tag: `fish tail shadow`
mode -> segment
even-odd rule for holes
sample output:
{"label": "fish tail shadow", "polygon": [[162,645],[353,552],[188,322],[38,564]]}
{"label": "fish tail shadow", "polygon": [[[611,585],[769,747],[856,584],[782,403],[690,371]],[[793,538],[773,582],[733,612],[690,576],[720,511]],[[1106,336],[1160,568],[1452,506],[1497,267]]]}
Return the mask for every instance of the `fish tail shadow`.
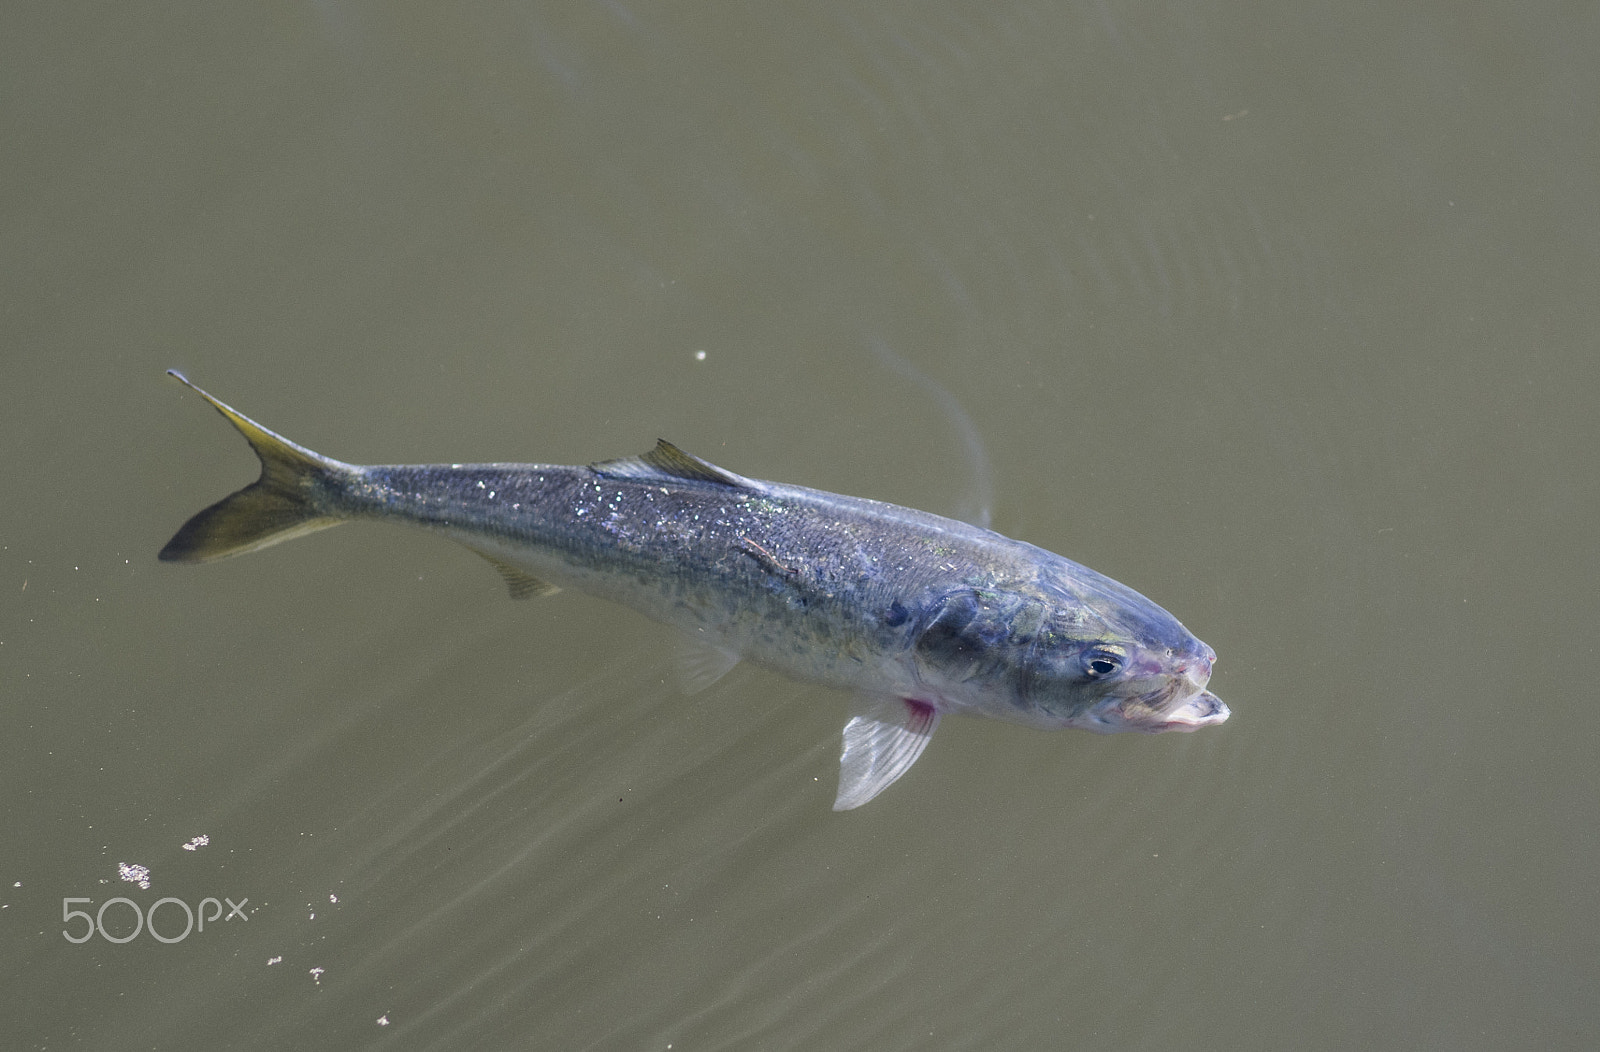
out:
{"label": "fish tail shadow", "polygon": [[262,463],[261,478],[191,517],[159,552],[161,561],[201,563],[254,551],[343,522],[345,518],[327,505],[325,484],[331,477],[355,472],[354,468],[299,446],[249,419],[192,383],[176,369],[167,372],[215,407],[246,439]]}

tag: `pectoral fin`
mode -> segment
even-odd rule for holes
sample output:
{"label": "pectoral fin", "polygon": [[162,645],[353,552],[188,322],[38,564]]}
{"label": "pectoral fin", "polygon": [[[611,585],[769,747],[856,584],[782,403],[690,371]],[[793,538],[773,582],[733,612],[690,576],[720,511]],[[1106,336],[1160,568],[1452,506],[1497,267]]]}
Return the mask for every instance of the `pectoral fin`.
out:
{"label": "pectoral fin", "polygon": [[892,696],[871,696],[860,699],[854,714],[844,727],[839,786],[833,809],[839,811],[853,809],[869,801],[906,773],[927,745],[939,721],[939,713],[926,703]]}

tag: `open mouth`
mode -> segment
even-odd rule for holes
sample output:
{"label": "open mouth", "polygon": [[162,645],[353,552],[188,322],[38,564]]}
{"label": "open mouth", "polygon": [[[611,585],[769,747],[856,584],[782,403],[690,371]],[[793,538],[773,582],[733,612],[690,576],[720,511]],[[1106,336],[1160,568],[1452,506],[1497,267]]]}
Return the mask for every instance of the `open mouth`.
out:
{"label": "open mouth", "polygon": [[1161,721],[1151,726],[1150,730],[1188,732],[1226,721],[1230,714],[1229,707],[1219,698],[1207,690],[1192,696],[1162,716]]}

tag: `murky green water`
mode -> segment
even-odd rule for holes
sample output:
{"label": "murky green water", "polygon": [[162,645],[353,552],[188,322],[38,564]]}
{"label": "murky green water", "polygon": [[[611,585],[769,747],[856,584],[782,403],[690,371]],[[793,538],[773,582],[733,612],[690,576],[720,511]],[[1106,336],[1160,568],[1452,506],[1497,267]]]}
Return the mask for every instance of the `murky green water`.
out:
{"label": "murky green water", "polygon": [[[331,3],[261,9],[58,5],[13,13],[1,38],[0,437],[8,454],[0,533],[0,1039],[7,1048],[1113,1049],[1592,1048],[1597,1034],[1596,743],[1586,671],[1594,660],[1600,220],[1596,13],[1556,3],[1395,7],[984,3],[781,6],[502,3],[423,11]],[[744,667],[694,698],[677,693],[671,632],[579,594],[514,605],[479,559],[420,534],[355,526],[212,567],[162,566],[153,555],[181,521],[255,472],[244,443],[161,372],[171,366],[312,448],[352,461],[587,460],[641,452],[660,435],[738,472],[961,513],[992,487],[995,527],[1121,578],[1173,611],[1221,655],[1213,685],[1235,717],[1198,735],[1098,737],[954,719],[905,780],[858,813],[830,812],[845,698]],[[994,467],[977,478],[967,427]]]}

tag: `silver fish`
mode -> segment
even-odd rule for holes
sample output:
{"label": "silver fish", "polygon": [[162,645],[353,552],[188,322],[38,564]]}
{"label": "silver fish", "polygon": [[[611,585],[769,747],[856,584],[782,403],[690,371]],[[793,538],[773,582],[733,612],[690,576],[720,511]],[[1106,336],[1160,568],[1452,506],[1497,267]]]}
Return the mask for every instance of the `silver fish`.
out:
{"label": "silver fish", "polygon": [[468,547],[495,565],[516,599],[572,588],[618,602],[685,632],[692,642],[687,687],[704,688],[744,658],[795,678],[849,691],[857,699],[844,730],[836,811],[861,806],[907,772],[946,713],[976,714],[1045,729],[1189,731],[1226,721],[1230,709],[1206,688],[1216,654],[1164,610],[1128,587],[1058,555],[969,524],[895,505],[740,476],[661,442],[645,455],[576,466],[524,464],[360,466],[335,461],[281,438],[171,371],[243,433],[262,463],[260,479],[190,518],[159,553],[162,561],[203,562],[240,554],[348,521],[387,520],[428,528]]}

